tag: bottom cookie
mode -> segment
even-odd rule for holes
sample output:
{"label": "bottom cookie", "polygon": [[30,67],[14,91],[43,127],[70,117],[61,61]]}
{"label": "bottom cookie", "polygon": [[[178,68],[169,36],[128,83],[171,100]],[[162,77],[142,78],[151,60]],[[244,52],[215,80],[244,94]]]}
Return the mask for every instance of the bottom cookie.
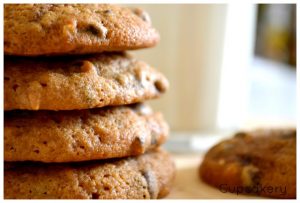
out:
{"label": "bottom cookie", "polygon": [[232,193],[239,194],[243,193],[276,198],[296,198],[296,130],[292,129],[284,130],[261,130],[249,132],[238,133],[231,139],[226,140],[216,145],[208,151],[200,167],[200,175],[202,180],[218,188],[223,193]]}
{"label": "bottom cookie", "polygon": [[5,163],[4,182],[4,198],[7,199],[151,199],[162,198],[169,193],[175,174],[175,166],[169,154],[159,149],[140,156],[123,159],[112,160],[70,163],[56,164],[45,164],[33,162]]}

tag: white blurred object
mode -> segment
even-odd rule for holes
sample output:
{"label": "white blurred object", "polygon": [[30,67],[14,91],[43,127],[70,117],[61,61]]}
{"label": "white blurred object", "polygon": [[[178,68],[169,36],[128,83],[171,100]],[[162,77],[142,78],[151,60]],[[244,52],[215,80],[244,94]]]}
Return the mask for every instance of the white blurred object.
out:
{"label": "white blurred object", "polygon": [[226,23],[225,42],[223,54],[223,63],[221,71],[220,93],[218,111],[218,127],[221,129],[231,129],[238,128],[245,122],[247,109],[248,95],[249,90],[247,72],[253,57],[255,36],[256,4],[230,4],[228,7],[228,11]]}
{"label": "white blurred object", "polygon": [[266,59],[255,57],[252,62],[251,68],[249,72],[250,89],[249,94],[249,101],[247,109],[247,120],[244,124],[244,126],[260,127],[261,126],[275,126],[279,127],[296,126],[296,118],[297,114],[296,107],[297,107],[296,100],[297,91],[296,82],[296,69],[285,64],[271,61]]}

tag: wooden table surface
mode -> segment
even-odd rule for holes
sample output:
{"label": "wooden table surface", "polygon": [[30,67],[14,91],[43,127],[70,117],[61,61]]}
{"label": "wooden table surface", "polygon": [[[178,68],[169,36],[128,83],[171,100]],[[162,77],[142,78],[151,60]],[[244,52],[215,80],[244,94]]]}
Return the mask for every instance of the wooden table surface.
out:
{"label": "wooden table surface", "polygon": [[262,198],[262,197],[239,195],[228,193],[223,193],[216,188],[210,186],[206,184],[199,178],[198,173],[198,167],[201,162],[203,155],[199,154],[188,154],[184,155],[173,155],[177,169],[177,171],[174,185],[170,194],[165,199],[253,199]]}

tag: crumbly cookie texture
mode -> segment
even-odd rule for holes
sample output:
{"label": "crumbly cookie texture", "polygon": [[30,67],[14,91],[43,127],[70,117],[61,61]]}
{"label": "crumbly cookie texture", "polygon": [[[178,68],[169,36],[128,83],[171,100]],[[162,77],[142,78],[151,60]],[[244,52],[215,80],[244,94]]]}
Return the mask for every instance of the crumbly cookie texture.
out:
{"label": "crumbly cookie texture", "polygon": [[151,199],[162,198],[168,194],[174,179],[175,173],[175,166],[169,154],[161,150],[157,150],[137,157],[123,159],[103,161],[84,162],[59,164],[46,164],[19,162],[5,163],[4,182],[4,198],[7,199]]}
{"label": "crumbly cookie texture", "polygon": [[219,188],[221,192],[227,191],[227,192],[252,194],[277,198],[296,198],[296,129],[274,129],[272,130],[261,130],[237,133],[232,139],[226,140],[216,145],[207,152],[199,170],[201,178],[206,182],[214,186]]}
{"label": "crumbly cookie texture", "polygon": [[132,10],[114,5],[100,4],[4,4],[4,52],[8,55],[28,56],[49,55],[84,54],[99,53],[105,51],[122,51],[150,47],[156,45],[159,40],[159,35],[157,31],[151,27],[151,21],[148,14],[144,11],[137,9]]}
{"label": "crumbly cookie texture", "polygon": [[153,113],[149,106],[142,104],[136,104],[128,106],[107,107],[96,109],[73,111],[15,111],[5,112],[4,135],[4,156],[5,161],[29,161],[52,162],[70,162],[90,160],[123,157],[142,154],[149,150],[157,147],[166,141],[168,134],[168,125],[164,120],[161,113]]}
{"label": "crumbly cookie texture", "polygon": [[85,109],[108,106],[129,104],[143,101],[148,99],[157,98],[167,90],[169,85],[167,79],[159,72],[147,64],[124,53],[106,53],[101,55],[64,57],[38,58],[6,57],[4,64],[4,106],[5,110],[23,109],[24,110],[66,110]]}

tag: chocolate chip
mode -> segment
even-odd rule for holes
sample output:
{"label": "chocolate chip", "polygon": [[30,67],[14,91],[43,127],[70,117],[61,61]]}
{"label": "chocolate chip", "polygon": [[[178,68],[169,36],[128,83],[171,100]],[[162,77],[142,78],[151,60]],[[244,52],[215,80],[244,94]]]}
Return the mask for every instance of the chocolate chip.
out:
{"label": "chocolate chip", "polygon": [[124,75],[118,75],[116,78],[116,80],[120,85],[125,86],[129,81],[128,77]]}
{"label": "chocolate chip", "polygon": [[102,177],[106,178],[110,177],[110,174],[106,174]]}
{"label": "chocolate chip", "polygon": [[152,170],[148,169],[144,169],[146,170],[142,171],[142,174],[146,180],[147,181],[148,189],[150,196],[151,199],[157,199],[158,195],[158,186],[157,179],[155,174]]}
{"label": "chocolate chip", "polygon": [[96,23],[98,24],[94,23],[96,24],[90,24],[82,31],[89,33],[93,35],[102,38],[100,39],[105,39],[106,37],[107,32],[107,28],[102,25],[101,23]]}
{"label": "chocolate chip", "polygon": [[40,151],[38,149],[33,151],[33,152],[37,153],[38,155]]}
{"label": "chocolate chip", "polygon": [[108,9],[106,10],[105,10],[102,12],[106,15],[108,15],[112,14],[112,11]]}
{"label": "chocolate chip", "polygon": [[44,83],[40,82],[40,85],[43,87],[47,87],[47,83]]}
{"label": "chocolate chip", "polygon": [[238,158],[238,159],[242,166],[243,165],[248,165],[252,163],[253,159],[253,157],[245,154],[241,154],[243,155],[239,155]]}
{"label": "chocolate chip", "polygon": [[132,149],[135,154],[140,154],[145,152],[145,145],[146,141],[146,137],[142,132],[139,136],[135,137],[135,138],[132,144]]}
{"label": "chocolate chip", "polygon": [[151,19],[149,14],[143,10],[139,8],[133,8],[132,10],[134,14],[141,18],[143,21],[151,25]]}
{"label": "chocolate chip", "polygon": [[252,181],[254,185],[258,185],[260,182],[261,177],[261,173],[258,171],[259,172],[255,172],[250,174]]}
{"label": "chocolate chip", "polygon": [[18,84],[14,84],[13,86],[13,90],[16,91],[19,86]]}
{"label": "chocolate chip", "polygon": [[139,81],[142,86],[142,87],[147,88],[147,86],[151,85],[151,79],[148,72],[140,68],[136,68],[135,70],[134,68],[135,77],[137,80],[138,81]]}
{"label": "chocolate chip", "polygon": [[154,84],[155,88],[159,91],[157,92],[160,92],[162,93],[166,91],[166,88],[164,84],[159,80],[155,81]]}
{"label": "chocolate chip", "polygon": [[98,35],[99,33],[99,29],[93,25],[89,25],[86,30],[88,32],[90,32],[94,35]]}
{"label": "chocolate chip", "polygon": [[241,178],[244,186],[253,186],[259,184],[261,175],[260,172],[260,170],[255,166],[251,164],[252,165],[248,165],[242,168]]}
{"label": "chocolate chip", "polygon": [[235,135],[235,137],[242,138],[246,137],[247,135],[247,133],[243,132],[237,132]]}

